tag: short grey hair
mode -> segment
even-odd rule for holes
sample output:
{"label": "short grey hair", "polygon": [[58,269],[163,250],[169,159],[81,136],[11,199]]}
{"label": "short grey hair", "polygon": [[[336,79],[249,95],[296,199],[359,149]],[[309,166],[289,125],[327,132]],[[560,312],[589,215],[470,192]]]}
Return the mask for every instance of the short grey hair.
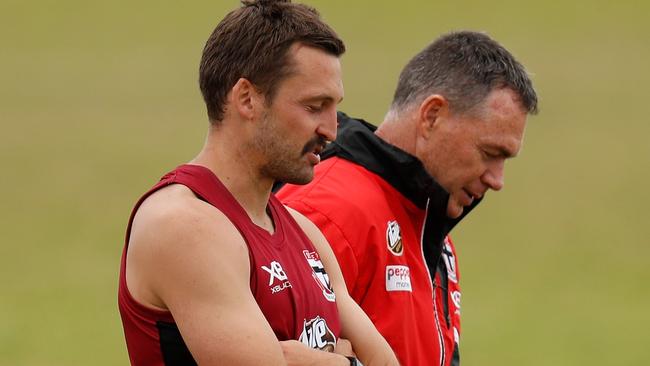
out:
{"label": "short grey hair", "polygon": [[451,110],[457,113],[467,112],[481,103],[493,89],[508,87],[515,91],[519,97],[522,105],[529,114],[537,113],[537,96],[530,79],[525,69],[508,50],[484,33],[469,31],[460,31],[446,34],[440,37],[411,59],[401,72],[389,114],[399,113],[421,103],[429,95],[440,94],[449,101]]}

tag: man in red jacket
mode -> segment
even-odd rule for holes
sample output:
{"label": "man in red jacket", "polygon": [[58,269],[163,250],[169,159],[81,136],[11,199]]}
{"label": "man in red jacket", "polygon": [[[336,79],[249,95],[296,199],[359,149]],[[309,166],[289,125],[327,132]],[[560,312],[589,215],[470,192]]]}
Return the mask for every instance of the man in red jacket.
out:
{"label": "man in red jacket", "polygon": [[517,155],[521,147],[527,115],[537,111],[537,97],[527,73],[508,51],[484,34],[473,32],[457,32],[442,36],[414,57],[402,71],[391,107],[378,129],[367,122],[340,114],[337,140],[321,154],[322,163],[316,167],[314,180],[306,186],[286,185],[277,195],[283,202],[311,219],[325,235],[338,260],[350,294],[368,315],[394,350],[403,365],[459,365],[460,301],[459,273],[454,247],[448,233],[481,199],[488,190],[501,190],[505,160]]}

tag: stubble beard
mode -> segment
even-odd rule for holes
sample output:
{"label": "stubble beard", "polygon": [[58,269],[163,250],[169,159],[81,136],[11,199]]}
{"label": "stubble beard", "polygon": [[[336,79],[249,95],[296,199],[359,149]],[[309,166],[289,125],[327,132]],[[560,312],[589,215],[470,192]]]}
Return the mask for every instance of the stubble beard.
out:
{"label": "stubble beard", "polygon": [[257,148],[266,159],[260,167],[260,175],[271,179],[276,182],[281,182],[302,185],[309,183],[313,178],[313,167],[303,159],[305,150],[309,144],[301,149],[296,148],[288,143],[285,136],[278,132],[274,119],[267,114],[265,114],[259,129],[253,141],[253,148]]}

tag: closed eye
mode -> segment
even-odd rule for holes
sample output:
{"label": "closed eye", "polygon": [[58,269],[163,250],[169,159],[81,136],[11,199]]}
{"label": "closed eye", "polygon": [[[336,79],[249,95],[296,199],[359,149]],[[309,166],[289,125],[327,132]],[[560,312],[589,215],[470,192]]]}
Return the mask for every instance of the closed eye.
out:
{"label": "closed eye", "polygon": [[502,155],[501,153],[497,153],[489,151],[483,150],[483,154],[486,158],[490,158],[495,159],[501,157],[502,157]]}
{"label": "closed eye", "polygon": [[300,102],[304,107],[306,111],[316,114],[322,112],[327,109],[338,104],[342,100],[342,96],[338,101],[326,94],[320,94],[315,96],[314,96],[300,100]]}
{"label": "closed eye", "polygon": [[313,113],[317,113],[321,112],[323,108],[322,106],[306,105],[305,108],[308,112]]}
{"label": "closed eye", "polygon": [[489,147],[482,149],[482,153],[488,158],[497,158],[508,159],[513,157],[517,154],[512,152],[508,149],[504,147],[498,146],[494,146],[496,147]]}

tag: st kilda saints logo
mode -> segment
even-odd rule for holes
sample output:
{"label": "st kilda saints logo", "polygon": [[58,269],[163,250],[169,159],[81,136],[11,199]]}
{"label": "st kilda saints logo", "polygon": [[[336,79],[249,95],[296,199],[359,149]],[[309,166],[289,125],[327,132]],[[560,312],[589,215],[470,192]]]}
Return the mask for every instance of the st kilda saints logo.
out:
{"label": "st kilda saints logo", "polygon": [[391,253],[397,256],[401,256],[403,253],[403,243],[401,235],[400,227],[396,220],[388,221],[387,225],[386,236],[387,246]]}
{"label": "st kilda saints logo", "polygon": [[299,341],[311,348],[329,352],[333,352],[336,343],[336,339],[333,333],[329,328],[325,320],[319,316],[318,316],[308,321],[304,320],[302,333],[299,338]]}
{"label": "st kilda saints logo", "polygon": [[442,253],[442,257],[446,266],[449,280],[455,283],[458,283],[458,278],[456,268],[456,262],[454,254],[452,248],[450,244],[449,237],[445,237],[444,242]]}
{"label": "st kilda saints logo", "polygon": [[335,301],[335,294],[332,289],[329,278],[317,252],[310,252],[307,250],[303,250],[303,253],[308,263],[312,269],[312,275],[314,279],[318,285],[321,289],[324,296],[328,301],[333,302]]}

